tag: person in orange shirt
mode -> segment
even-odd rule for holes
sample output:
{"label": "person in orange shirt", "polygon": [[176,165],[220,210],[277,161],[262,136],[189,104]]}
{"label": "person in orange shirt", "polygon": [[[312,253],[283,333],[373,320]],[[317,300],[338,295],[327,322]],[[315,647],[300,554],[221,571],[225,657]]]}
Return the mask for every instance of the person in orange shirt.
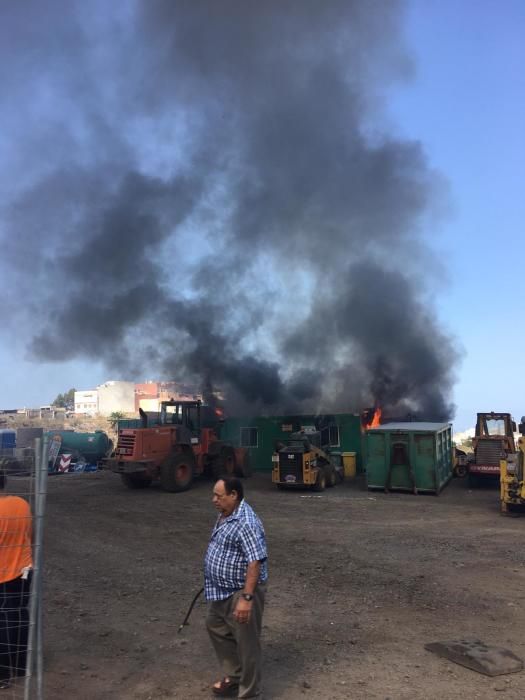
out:
{"label": "person in orange shirt", "polygon": [[6,476],[4,471],[0,469],[0,689],[9,687],[11,677],[25,675],[29,621],[28,604],[32,572],[32,518],[29,503],[22,498],[5,494]]}

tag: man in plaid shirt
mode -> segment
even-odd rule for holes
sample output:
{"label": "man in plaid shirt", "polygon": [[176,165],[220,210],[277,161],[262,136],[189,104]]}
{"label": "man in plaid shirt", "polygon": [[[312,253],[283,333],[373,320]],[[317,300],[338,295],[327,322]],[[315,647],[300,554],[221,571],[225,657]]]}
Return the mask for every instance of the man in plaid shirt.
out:
{"label": "man in plaid shirt", "polygon": [[225,676],[211,687],[216,696],[237,695],[243,699],[260,697],[261,656],[260,639],[267,575],[267,554],[264,529],[260,519],[244,499],[242,481],[233,477],[223,477],[215,483],[213,491],[213,502],[219,513],[207,550],[204,569],[205,593],[209,606],[206,622],[207,629]]}

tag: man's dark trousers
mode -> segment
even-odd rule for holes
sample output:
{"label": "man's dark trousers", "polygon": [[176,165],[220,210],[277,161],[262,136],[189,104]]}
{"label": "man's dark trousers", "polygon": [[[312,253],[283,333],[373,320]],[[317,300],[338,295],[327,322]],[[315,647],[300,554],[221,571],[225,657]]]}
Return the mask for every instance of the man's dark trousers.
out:
{"label": "man's dark trousers", "polygon": [[254,594],[250,619],[248,623],[239,624],[234,618],[233,613],[241,592],[236,593],[224,600],[210,602],[206,622],[207,629],[225,676],[239,683],[239,699],[257,698],[260,694],[261,666],[262,657],[261,653],[260,638],[266,588],[266,584],[258,584]]}

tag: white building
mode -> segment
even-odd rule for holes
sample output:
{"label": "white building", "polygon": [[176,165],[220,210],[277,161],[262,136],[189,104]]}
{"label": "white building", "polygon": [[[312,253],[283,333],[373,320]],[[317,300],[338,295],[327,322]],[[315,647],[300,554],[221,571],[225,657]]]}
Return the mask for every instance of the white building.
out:
{"label": "white building", "polygon": [[109,381],[97,387],[98,397],[98,411],[100,415],[108,416],[115,412],[125,413],[123,414],[135,413],[135,386],[134,382],[118,381]]}
{"label": "white building", "polygon": [[160,412],[160,398],[141,398],[139,401],[139,407],[143,410],[147,412]]}
{"label": "white building", "polygon": [[98,394],[97,390],[89,390],[87,391],[75,391],[74,396],[74,410],[75,414],[82,414],[95,415],[99,412],[98,405]]}

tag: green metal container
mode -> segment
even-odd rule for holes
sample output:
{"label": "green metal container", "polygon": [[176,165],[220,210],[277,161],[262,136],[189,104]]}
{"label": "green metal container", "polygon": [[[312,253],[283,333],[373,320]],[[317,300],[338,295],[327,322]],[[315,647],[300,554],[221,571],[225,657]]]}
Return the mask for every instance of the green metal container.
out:
{"label": "green metal container", "polygon": [[397,422],[384,424],[377,428],[368,430],[366,438],[366,468],[367,484],[369,489],[397,490],[419,492],[439,493],[453,475],[453,458],[452,425],[447,423],[415,422]]}
{"label": "green metal container", "polygon": [[117,423],[117,430],[126,429],[134,429],[139,428],[143,425],[141,419],[119,419]]}
{"label": "green metal container", "polygon": [[62,442],[59,454],[66,454],[70,453],[77,457],[82,457],[89,463],[96,463],[105,456],[111,450],[111,442],[107,434],[102,431],[96,431],[92,433],[83,433],[71,431],[53,431],[45,434],[51,438],[57,434],[61,436]]}
{"label": "green metal container", "polygon": [[286,441],[292,432],[296,432],[309,427],[321,430],[323,434],[323,444],[330,445],[330,453],[336,453],[339,462],[342,452],[356,452],[357,471],[361,471],[362,439],[360,417],[355,414],[331,414],[330,416],[304,415],[228,417],[224,422],[221,429],[221,439],[231,442],[235,447],[247,447],[254,470],[272,472],[272,456],[278,444]]}

